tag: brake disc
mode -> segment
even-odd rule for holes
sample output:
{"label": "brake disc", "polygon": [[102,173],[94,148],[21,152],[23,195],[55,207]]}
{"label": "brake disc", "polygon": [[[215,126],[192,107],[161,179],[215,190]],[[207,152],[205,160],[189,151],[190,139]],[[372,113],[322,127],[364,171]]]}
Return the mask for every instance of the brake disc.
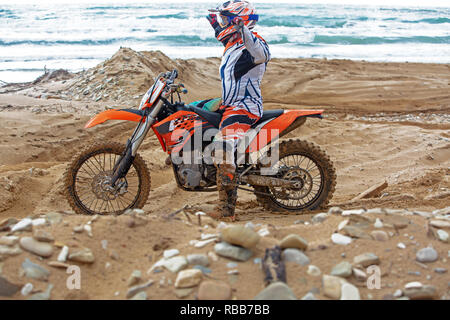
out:
{"label": "brake disc", "polygon": [[111,180],[112,171],[104,171],[95,176],[91,184],[92,192],[96,195],[98,199],[103,199],[101,200],[108,201],[114,200],[117,198],[120,189],[111,186]]}
{"label": "brake disc", "polygon": [[[302,168],[294,167],[296,168],[289,168],[287,172],[283,174],[282,178],[286,180],[296,181],[294,187],[282,187],[278,188],[272,187],[270,188],[272,193],[276,198],[284,200],[298,200],[303,198],[307,196],[311,192],[313,184],[313,180],[309,172]],[[296,192],[296,196],[291,195],[292,191]]]}

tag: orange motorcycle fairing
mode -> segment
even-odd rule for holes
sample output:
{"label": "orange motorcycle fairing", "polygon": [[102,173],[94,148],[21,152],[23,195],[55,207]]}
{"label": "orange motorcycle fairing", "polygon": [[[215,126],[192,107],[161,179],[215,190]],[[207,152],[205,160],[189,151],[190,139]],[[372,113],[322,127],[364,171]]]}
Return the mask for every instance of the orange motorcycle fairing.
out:
{"label": "orange motorcycle fairing", "polygon": [[123,120],[137,122],[141,121],[144,117],[144,113],[140,110],[130,109],[111,109],[102,112],[96,115],[92,118],[86,123],[85,128],[90,128],[96,126],[105,122],[109,120]]}
{"label": "orange motorcycle fairing", "polygon": [[194,134],[198,130],[205,130],[214,127],[194,112],[182,110],[175,113],[152,126],[153,130],[157,136],[162,146],[163,150],[169,154],[176,153],[182,150],[182,149]]}
{"label": "orange motorcycle fairing", "polygon": [[321,116],[324,110],[285,110],[283,114],[264,125],[258,133],[258,134],[252,141],[246,151],[247,153],[254,152],[258,151],[264,147],[282,134],[282,132],[288,128],[295,120],[301,117],[316,116]]}

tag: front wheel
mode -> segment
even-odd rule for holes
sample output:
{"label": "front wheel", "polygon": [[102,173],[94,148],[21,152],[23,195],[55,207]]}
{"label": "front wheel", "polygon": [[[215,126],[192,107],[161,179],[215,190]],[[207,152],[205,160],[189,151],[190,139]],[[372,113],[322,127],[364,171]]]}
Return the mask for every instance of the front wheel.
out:
{"label": "front wheel", "polygon": [[259,203],[267,210],[272,211],[291,213],[300,213],[305,210],[313,210],[326,207],[334,192],[336,183],[336,176],[333,164],[329,157],[320,147],[313,143],[300,140],[290,140],[279,143],[279,153],[278,162],[271,167],[278,172],[275,177],[296,182],[296,187],[280,187],[254,186],[255,194]]}
{"label": "front wheel", "polygon": [[150,190],[150,177],[148,169],[143,159],[138,155],[135,157],[131,167],[126,176],[118,180],[112,188],[110,182],[113,169],[115,164],[122,154],[125,148],[122,144],[112,142],[108,143],[96,144],[87,148],[74,157],[64,174],[65,193],[70,205],[75,212],[79,214],[86,214],[90,215],[97,214],[122,214],[126,209],[137,208],[142,208],[145,204],[148,198]]}

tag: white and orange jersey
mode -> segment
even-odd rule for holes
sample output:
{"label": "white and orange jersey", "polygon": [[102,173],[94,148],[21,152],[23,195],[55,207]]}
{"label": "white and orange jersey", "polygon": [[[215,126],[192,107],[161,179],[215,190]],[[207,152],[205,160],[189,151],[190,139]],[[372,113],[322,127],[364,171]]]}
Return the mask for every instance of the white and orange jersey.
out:
{"label": "white and orange jersey", "polygon": [[241,108],[261,118],[263,111],[263,101],[260,88],[261,82],[266,69],[267,64],[271,58],[268,45],[261,37],[244,26],[241,32],[241,38],[230,42],[225,49],[220,68],[220,73],[222,84],[222,104],[225,106],[232,106],[236,108]]}

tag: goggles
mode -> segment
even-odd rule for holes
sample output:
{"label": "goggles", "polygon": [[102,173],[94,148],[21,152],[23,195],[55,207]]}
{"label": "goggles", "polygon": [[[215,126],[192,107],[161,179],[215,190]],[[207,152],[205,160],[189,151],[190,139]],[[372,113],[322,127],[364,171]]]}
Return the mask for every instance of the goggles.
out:
{"label": "goggles", "polygon": [[[215,11],[211,10],[208,11],[214,12],[214,11],[218,13],[217,16],[217,21],[221,28],[223,28],[227,27],[236,16],[234,15],[226,15],[221,13],[214,10]],[[257,14],[253,14],[251,15],[243,16],[239,16],[244,22],[252,20],[257,21],[259,20],[259,16]]]}

